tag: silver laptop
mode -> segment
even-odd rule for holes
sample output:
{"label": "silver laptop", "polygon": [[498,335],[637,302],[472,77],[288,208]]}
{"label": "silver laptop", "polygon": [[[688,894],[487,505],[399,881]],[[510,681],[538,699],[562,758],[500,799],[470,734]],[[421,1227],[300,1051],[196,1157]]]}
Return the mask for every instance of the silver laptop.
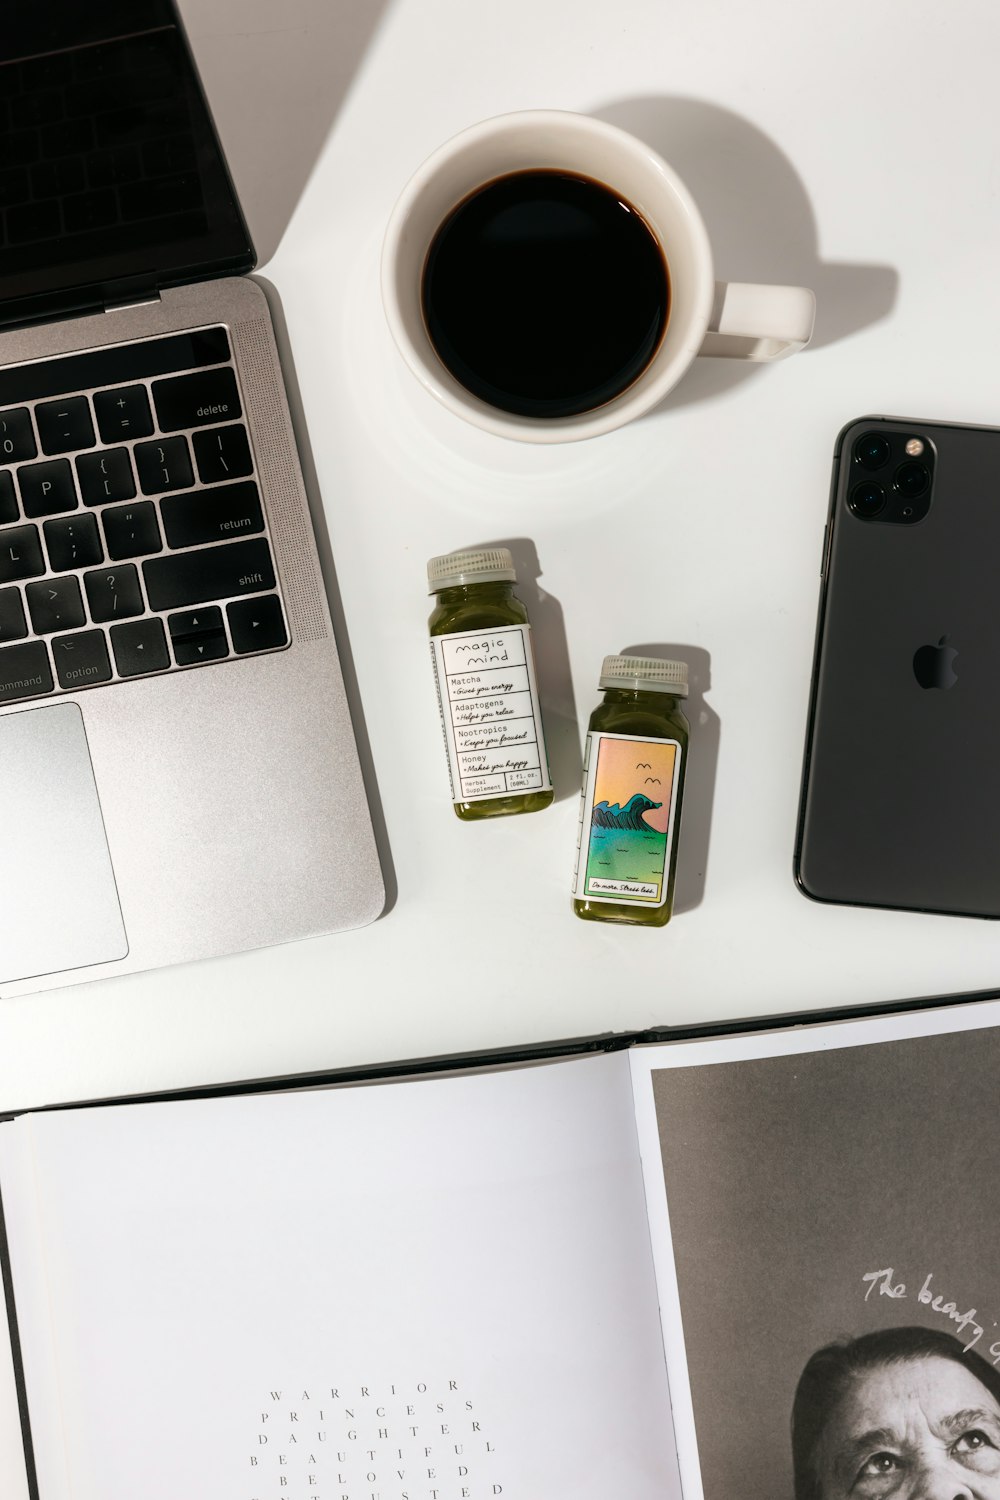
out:
{"label": "silver laptop", "polygon": [[171,0],[18,0],[0,32],[0,996],[331,932],[375,919],[385,901],[378,855],[266,300],[248,273],[254,254]]}

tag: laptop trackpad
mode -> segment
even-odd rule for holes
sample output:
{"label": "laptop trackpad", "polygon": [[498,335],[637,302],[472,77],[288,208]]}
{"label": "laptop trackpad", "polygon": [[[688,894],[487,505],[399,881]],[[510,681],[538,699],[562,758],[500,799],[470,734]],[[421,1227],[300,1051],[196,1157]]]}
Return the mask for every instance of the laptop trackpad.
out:
{"label": "laptop trackpad", "polygon": [[122,959],[128,948],[81,711],[74,702],[23,711],[0,718],[0,982],[9,982]]}

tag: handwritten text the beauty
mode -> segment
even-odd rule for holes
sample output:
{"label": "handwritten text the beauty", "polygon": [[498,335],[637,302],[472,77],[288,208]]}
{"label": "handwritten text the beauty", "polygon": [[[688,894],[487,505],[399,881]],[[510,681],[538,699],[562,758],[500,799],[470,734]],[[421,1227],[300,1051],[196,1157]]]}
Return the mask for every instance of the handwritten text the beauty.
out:
{"label": "handwritten text the beauty", "polygon": [[[933,1273],[929,1273],[917,1295],[917,1300],[955,1323],[956,1333],[964,1336],[967,1332],[972,1335],[964,1345],[966,1352],[974,1347],[984,1335],[984,1326],[977,1321],[979,1316],[975,1306],[963,1313],[954,1300],[945,1300],[944,1294],[937,1294],[932,1287]],[[907,1286],[901,1281],[896,1283],[894,1269],[890,1267],[864,1274],[861,1280],[868,1285],[864,1296],[866,1301],[877,1287],[878,1295],[898,1299],[908,1298]],[[989,1347],[989,1354],[994,1365],[1000,1365],[1000,1340]]]}

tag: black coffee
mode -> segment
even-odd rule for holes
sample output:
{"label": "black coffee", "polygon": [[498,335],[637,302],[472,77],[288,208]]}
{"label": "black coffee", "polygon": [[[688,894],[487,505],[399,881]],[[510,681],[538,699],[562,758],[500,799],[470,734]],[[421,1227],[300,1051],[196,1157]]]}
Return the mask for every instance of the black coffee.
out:
{"label": "black coffee", "polygon": [[638,212],[608,186],[579,175],[553,169],[516,172],[482,186],[457,206],[441,226],[432,243],[424,272],[422,298],[427,330],[441,361],[468,390],[499,409],[535,418],[559,418],[595,409],[622,392],[640,375],[656,351],[668,322],[670,292],[667,266],[659,244]]}

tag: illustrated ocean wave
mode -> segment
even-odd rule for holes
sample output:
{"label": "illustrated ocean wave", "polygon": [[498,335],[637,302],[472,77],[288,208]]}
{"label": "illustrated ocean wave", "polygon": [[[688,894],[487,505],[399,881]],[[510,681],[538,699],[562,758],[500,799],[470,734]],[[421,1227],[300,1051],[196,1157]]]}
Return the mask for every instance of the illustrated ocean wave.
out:
{"label": "illustrated ocean wave", "polygon": [[646,812],[660,808],[663,803],[653,801],[641,793],[635,793],[623,807],[617,803],[609,804],[605,799],[594,806],[592,816],[593,824],[599,827],[639,830],[649,828],[643,816]]}

